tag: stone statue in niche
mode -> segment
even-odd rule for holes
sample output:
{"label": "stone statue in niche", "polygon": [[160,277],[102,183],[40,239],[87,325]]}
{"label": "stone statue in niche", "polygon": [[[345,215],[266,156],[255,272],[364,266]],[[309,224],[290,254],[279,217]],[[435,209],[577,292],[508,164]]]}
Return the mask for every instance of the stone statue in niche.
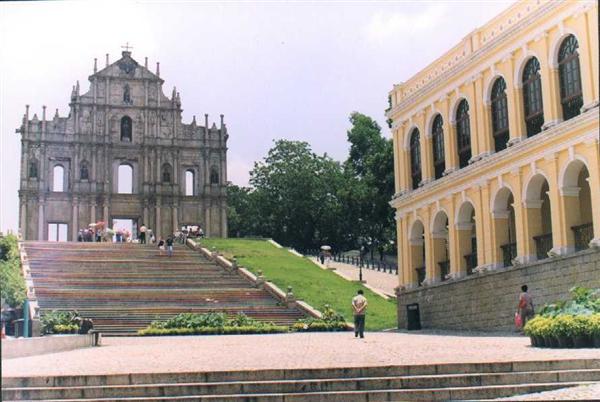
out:
{"label": "stone statue in niche", "polygon": [[128,84],[125,84],[123,94],[123,102],[129,104],[133,103],[131,101],[131,99],[130,88]]}

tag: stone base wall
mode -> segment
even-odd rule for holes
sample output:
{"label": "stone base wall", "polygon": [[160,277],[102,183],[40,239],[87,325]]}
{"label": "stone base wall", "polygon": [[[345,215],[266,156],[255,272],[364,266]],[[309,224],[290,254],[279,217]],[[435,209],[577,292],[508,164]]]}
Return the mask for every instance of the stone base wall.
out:
{"label": "stone base wall", "polygon": [[402,329],[406,328],[406,305],[419,302],[421,323],[422,328],[493,331],[514,331],[514,318],[521,286],[527,284],[537,310],[544,304],[569,297],[569,289],[574,286],[582,286],[592,288],[600,288],[600,250],[590,249],[565,256],[541,261],[518,267],[514,267],[487,272],[448,282],[402,292],[398,296],[398,326]]}

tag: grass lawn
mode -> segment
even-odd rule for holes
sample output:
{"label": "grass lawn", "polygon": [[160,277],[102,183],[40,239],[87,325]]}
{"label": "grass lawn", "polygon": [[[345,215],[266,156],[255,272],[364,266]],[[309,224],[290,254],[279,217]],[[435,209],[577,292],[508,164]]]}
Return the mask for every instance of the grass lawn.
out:
{"label": "grass lawn", "polygon": [[357,282],[348,281],[330,271],[321,269],[308,259],[294,255],[285,249],[280,249],[264,240],[227,239],[211,238],[200,241],[202,246],[209,249],[215,248],[227,258],[235,257],[240,265],[255,273],[260,269],[267,280],[272,282],[285,291],[288,286],[292,286],[296,297],[321,310],[326,303],[344,316],[347,321],[352,321],[351,299],[359,288],[362,288],[369,303],[366,324],[367,330],[378,330],[397,327],[396,301],[392,300],[386,300]]}

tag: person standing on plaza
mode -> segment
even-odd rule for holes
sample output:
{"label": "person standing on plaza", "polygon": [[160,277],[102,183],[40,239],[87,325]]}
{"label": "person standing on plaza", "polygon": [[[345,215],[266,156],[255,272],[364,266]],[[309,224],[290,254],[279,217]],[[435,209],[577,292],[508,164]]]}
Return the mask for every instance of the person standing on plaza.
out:
{"label": "person standing on plaza", "polygon": [[173,244],[174,242],[173,235],[169,235],[166,241],[167,251],[167,253],[168,257],[172,257],[173,253]]}
{"label": "person standing on plaza", "polygon": [[143,223],[140,228],[140,234],[139,239],[140,237],[140,243],[142,244],[146,244],[146,233],[147,229],[145,225]]}
{"label": "person standing on plaza", "polygon": [[352,300],[352,306],[354,317],[355,337],[365,338],[364,337],[365,319],[367,306],[368,304],[367,299],[363,295],[363,290],[358,289],[356,296]]}
{"label": "person standing on plaza", "polygon": [[521,318],[522,328],[523,328],[529,319],[533,318],[534,314],[534,307],[531,295],[528,292],[528,286],[524,284],[521,288],[521,292],[519,297],[518,308],[518,312]]}

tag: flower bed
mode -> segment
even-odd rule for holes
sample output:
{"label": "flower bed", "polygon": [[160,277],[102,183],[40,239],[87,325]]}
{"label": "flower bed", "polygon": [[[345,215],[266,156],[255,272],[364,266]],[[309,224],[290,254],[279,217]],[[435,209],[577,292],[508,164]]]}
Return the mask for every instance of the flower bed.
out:
{"label": "flower bed", "polygon": [[327,331],[343,331],[348,329],[344,318],[328,306],[325,306],[323,315],[321,319],[311,318],[301,319],[290,328],[260,321],[251,318],[242,313],[230,318],[224,313],[214,312],[203,314],[182,313],[166,321],[153,321],[148,328],[138,331],[138,335],[147,336],[192,335],[217,335],[240,334],[261,334],[284,333],[292,331],[304,332]]}
{"label": "flower bed", "polygon": [[54,310],[52,311],[43,313],[41,317],[42,330],[42,334],[46,335],[51,334],[87,334],[93,327],[92,320],[82,318],[77,311],[60,311]]}
{"label": "flower bed", "polygon": [[567,348],[572,347],[582,348],[589,347],[600,347],[600,291],[576,287],[571,290],[572,300],[553,303],[543,307],[538,315],[529,321],[524,328],[525,334],[530,337],[532,346],[543,347]]}

